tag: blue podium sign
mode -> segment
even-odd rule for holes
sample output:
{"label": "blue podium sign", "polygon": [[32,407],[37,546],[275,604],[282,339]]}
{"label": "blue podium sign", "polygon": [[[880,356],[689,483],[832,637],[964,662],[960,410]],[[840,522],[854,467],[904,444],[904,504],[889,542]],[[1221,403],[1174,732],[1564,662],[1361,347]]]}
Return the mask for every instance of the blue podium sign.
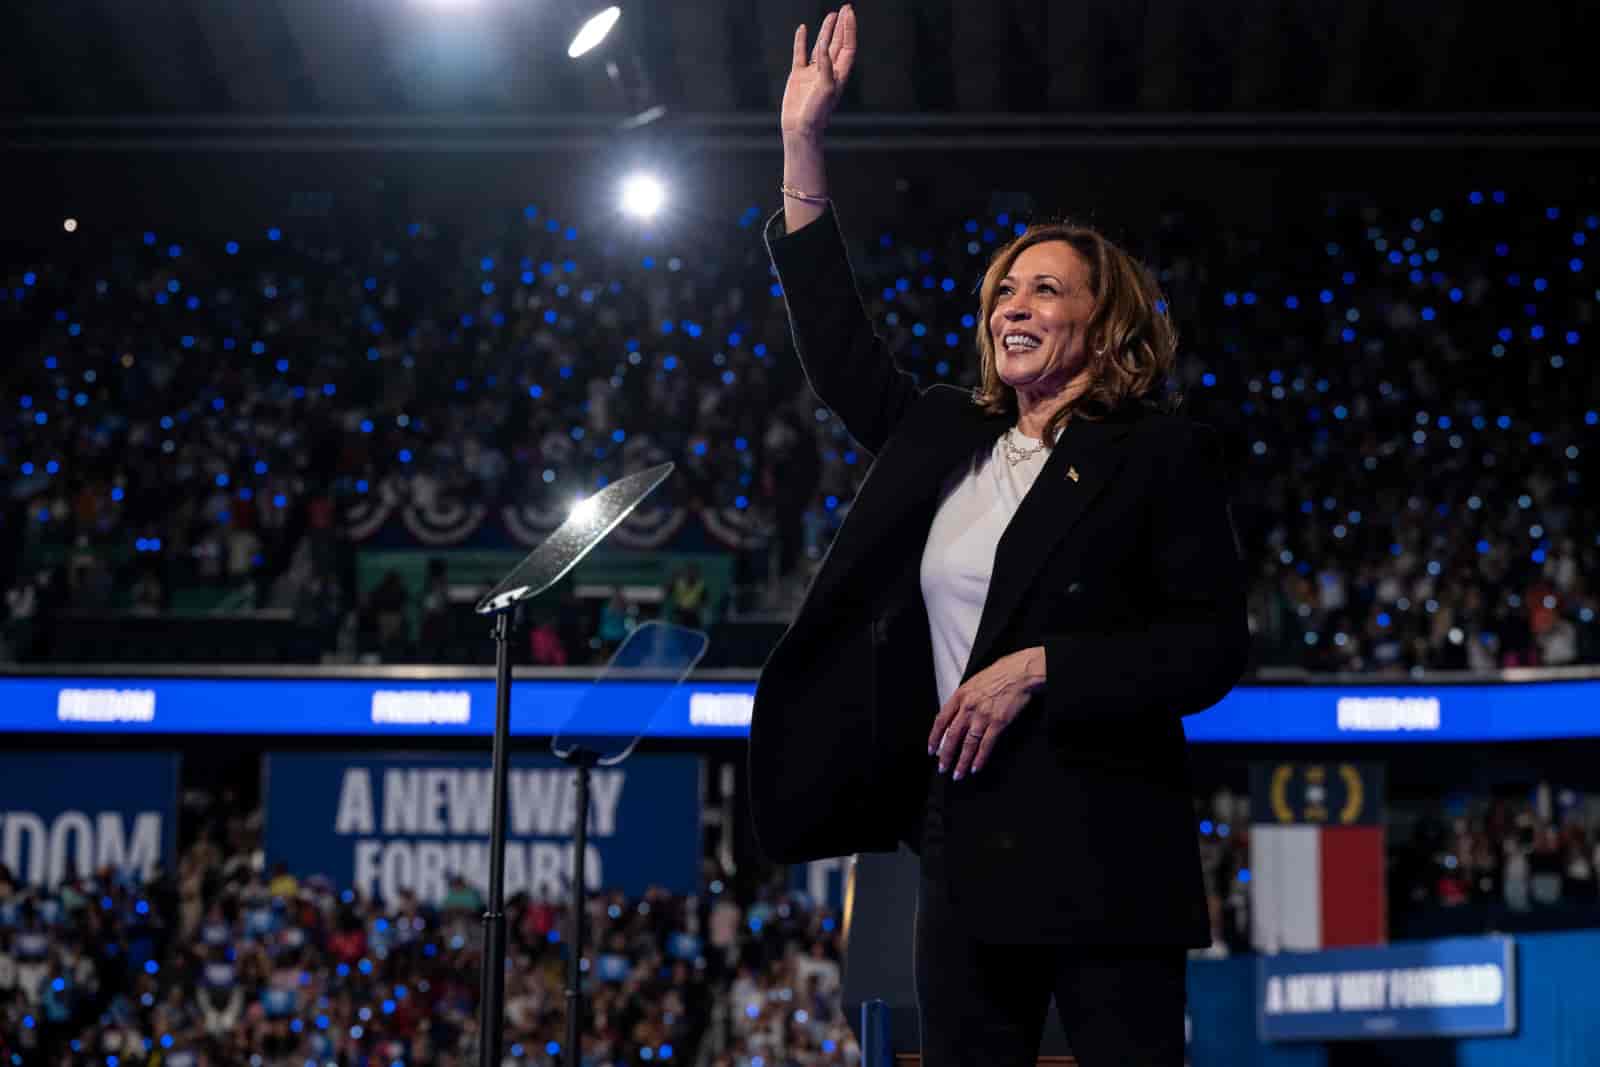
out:
{"label": "blue podium sign", "polygon": [[1257,959],[1256,991],[1258,1026],[1261,1039],[1268,1041],[1455,1037],[1511,1034],[1516,1028],[1515,942],[1506,936],[1400,943],[1391,946],[1263,955]]}

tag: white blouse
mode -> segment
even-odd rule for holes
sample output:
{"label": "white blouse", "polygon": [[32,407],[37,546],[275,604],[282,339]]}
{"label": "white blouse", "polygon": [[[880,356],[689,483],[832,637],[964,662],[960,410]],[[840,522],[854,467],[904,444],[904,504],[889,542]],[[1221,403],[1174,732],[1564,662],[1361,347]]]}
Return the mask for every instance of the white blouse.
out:
{"label": "white blouse", "polygon": [[[990,449],[977,451],[968,464],[955,470],[944,482],[939,505],[928,535],[920,565],[920,584],[929,621],[938,696],[941,708],[961,683],[974,644],[990,582],[999,539],[1050,455],[1044,448],[1013,466],[1005,455],[1004,434]],[[1014,444],[1026,450],[1040,443],[1014,429],[1008,431]]]}

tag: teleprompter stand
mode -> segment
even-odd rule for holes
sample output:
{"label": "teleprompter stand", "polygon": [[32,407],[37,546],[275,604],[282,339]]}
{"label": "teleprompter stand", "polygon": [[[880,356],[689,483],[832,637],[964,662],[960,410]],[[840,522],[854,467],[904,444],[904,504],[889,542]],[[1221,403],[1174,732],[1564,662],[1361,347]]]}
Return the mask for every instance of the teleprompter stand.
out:
{"label": "teleprompter stand", "polygon": [[[516,607],[550,589],[629,515],[674,469],[668,462],[622,478],[579,503],[566,520],[476,605],[477,613],[495,616],[493,635],[496,645],[496,711],[492,750],[492,785],[488,901],[484,917],[484,951],[481,981],[479,1067],[500,1067],[502,1061],[507,935],[504,894],[504,868],[512,680],[510,644]],[[633,628],[599,678],[583,694],[552,743],[553,754],[576,769],[576,815],[568,944],[564,1064],[578,1064],[581,1059],[582,1009],[581,977],[585,910],[585,860],[590,802],[590,774],[594,767],[619,763],[630,753],[656,711],[704,653],[707,636],[698,630],[652,621]],[[628,708],[622,722],[612,713],[602,734],[581,732],[599,719],[591,707],[603,697]],[[618,688],[617,683],[656,683]]]}

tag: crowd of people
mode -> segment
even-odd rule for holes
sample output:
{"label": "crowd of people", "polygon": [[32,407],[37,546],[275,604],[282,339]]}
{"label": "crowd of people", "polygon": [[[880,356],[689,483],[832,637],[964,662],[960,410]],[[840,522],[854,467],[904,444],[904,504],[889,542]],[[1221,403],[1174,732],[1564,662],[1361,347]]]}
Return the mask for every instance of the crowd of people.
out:
{"label": "crowd of people", "polygon": [[[1395,797],[1386,809],[1386,886],[1389,934],[1393,940],[1413,940],[1439,936],[1600,925],[1600,803],[1583,791],[1541,783],[1522,789],[1452,793],[1443,798]],[[1214,941],[1206,956],[1251,951],[1251,814],[1248,796],[1224,789],[1198,803],[1200,844]]]}
{"label": "crowd of people", "polygon": [[[483,900],[480,888],[456,877],[440,900],[367,898],[322,876],[297,877],[262,851],[261,812],[248,813],[227,791],[191,812],[192,838],[176,868],[144,881],[125,869],[81,872],[53,887],[24,884],[0,866],[0,1059],[20,1065],[117,1066],[457,1064],[477,1063]],[[696,894],[596,892],[589,895],[583,985],[588,1002],[580,1063],[588,1067],[648,1062],[726,1067],[843,1067],[861,1054],[840,1007],[843,932],[837,910],[774,877],[739,892],[709,856]],[[1542,785],[1510,794],[1449,796],[1434,806],[1398,802],[1389,820],[1389,929],[1395,938],[1600,924],[1600,810],[1579,791]],[[519,895],[510,900],[505,1064],[565,1064],[565,970],[570,932],[565,903]],[[1226,789],[1196,801],[1197,821],[1212,916],[1213,944],[1201,957],[1250,951],[1250,814],[1247,796]]]}
{"label": "crowd of people", "polygon": [[[258,818],[221,808],[183,853],[178,867],[147,882],[118,869],[82,873],[52,888],[19,884],[0,866],[0,1060],[21,1065],[158,1065],[172,1067],[430,1064],[466,1066],[478,1062],[483,896],[459,877],[439,901],[368,899],[317,875],[299,879],[261,853]],[[741,903],[709,865],[700,893],[686,896],[655,888],[633,899],[613,890],[589,896],[583,972],[587,1005],[579,1064],[594,1067],[646,1062],[744,1067],[762,1063],[812,1067],[850,1063],[860,1056],[838,1009],[840,933],[835,914],[797,893],[763,889]],[[567,910],[563,905],[519,895],[508,903],[508,980],[505,998],[505,1065],[564,1065]]]}
{"label": "crowd of people", "polygon": [[[9,482],[7,650],[29,659],[40,618],[60,612],[161,611],[187,586],[233,585],[247,606],[298,607],[335,635],[339,625],[374,627],[392,590],[358,588],[348,516],[364,497],[391,492],[412,500],[534,503],[571,498],[665,457],[679,463],[662,501],[752,512],[771,542],[739,559],[740,574],[785,576],[794,591],[824,553],[870,461],[808,390],[791,351],[783,301],[760,240],[761,208],[725,219],[702,254],[682,256],[592,237],[530,205],[516,219],[472,231],[397,221],[385,232],[279,228],[221,243],[170,232],[72,236],[45,259],[4,265],[0,327],[13,354],[0,381],[0,468]],[[1121,238],[1157,269],[1182,336],[1180,387],[1192,414],[1224,430],[1235,476],[1234,520],[1253,575],[1251,614],[1261,664],[1376,673],[1600,662],[1593,445],[1600,397],[1581,367],[1597,300],[1588,254],[1600,220],[1584,206],[1464,187],[1425,205],[1329,196],[1324,213],[1264,236],[1171,211]],[[1024,220],[1006,214],[846,221],[867,311],[901,364],[924,381],[974,381],[972,278]]]}

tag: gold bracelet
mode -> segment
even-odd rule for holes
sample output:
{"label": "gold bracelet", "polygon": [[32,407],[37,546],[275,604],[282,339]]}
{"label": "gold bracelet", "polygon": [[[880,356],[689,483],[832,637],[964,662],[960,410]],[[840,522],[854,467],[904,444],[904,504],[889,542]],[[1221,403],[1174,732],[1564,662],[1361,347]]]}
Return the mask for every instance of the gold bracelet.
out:
{"label": "gold bracelet", "polygon": [[825,196],[818,196],[806,193],[783,182],[779,187],[782,194],[808,203],[819,204],[829,203],[829,198]]}

